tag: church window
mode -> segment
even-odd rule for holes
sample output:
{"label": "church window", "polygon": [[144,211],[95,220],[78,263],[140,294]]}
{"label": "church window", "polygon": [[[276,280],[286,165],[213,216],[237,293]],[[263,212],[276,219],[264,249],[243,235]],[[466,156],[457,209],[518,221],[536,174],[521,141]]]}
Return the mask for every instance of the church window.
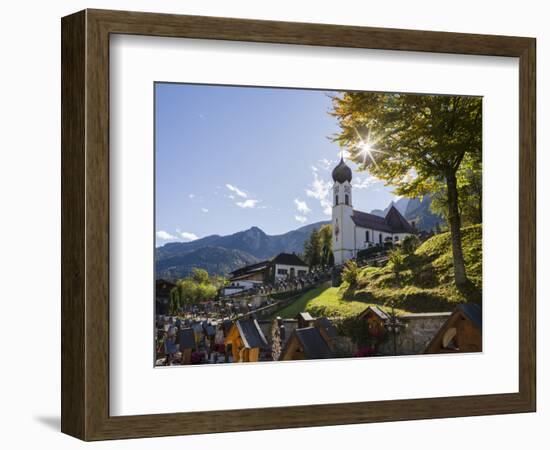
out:
{"label": "church window", "polygon": [[379,243],[382,244],[382,233],[379,233]]}
{"label": "church window", "polygon": [[369,242],[370,240],[369,230],[367,230],[366,233],[366,242]]}
{"label": "church window", "polygon": [[335,204],[338,205],[339,201],[338,195],[336,195],[335,198]]}
{"label": "church window", "polygon": [[345,196],[345,204],[348,205],[349,205],[349,196],[347,193]]}

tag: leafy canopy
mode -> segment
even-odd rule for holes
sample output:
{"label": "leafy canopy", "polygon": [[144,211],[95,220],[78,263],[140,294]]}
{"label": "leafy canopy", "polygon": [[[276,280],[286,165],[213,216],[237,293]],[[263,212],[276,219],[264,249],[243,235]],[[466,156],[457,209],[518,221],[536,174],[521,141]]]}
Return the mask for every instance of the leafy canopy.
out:
{"label": "leafy canopy", "polygon": [[436,183],[444,179],[447,174],[456,173],[466,153],[481,155],[481,98],[460,96],[417,95],[390,93],[346,92],[339,97],[334,97],[332,115],[337,117],[341,131],[334,138],[341,146],[348,149],[352,160],[378,178],[396,187],[396,193],[410,197],[420,196],[433,191]]}

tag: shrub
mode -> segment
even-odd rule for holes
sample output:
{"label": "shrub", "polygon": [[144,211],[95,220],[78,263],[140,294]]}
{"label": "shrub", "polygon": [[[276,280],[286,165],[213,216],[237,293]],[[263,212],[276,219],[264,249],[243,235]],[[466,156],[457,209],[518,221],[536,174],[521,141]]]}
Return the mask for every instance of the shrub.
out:
{"label": "shrub", "polygon": [[412,255],[418,247],[420,244],[419,238],[415,235],[411,235],[406,237],[405,237],[402,242],[401,247],[403,252],[408,255]]}
{"label": "shrub", "polygon": [[399,277],[405,266],[404,262],[404,256],[400,250],[392,250],[389,256],[389,261],[390,267],[396,278],[399,280]]}
{"label": "shrub", "polygon": [[367,259],[367,258],[379,255],[382,251],[383,250],[382,246],[378,245],[377,245],[364,249],[358,250],[357,257],[361,259]]}
{"label": "shrub", "polygon": [[370,344],[371,338],[368,328],[368,324],[366,320],[360,319],[356,316],[355,316],[344,319],[339,325],[340,333],[349,337],[359,346],[366,346]]}
{"label": "shrub", "polygon": [[347,283],[349,287],[356,287],[359,275],[359,270],[356,261],[352,260],[348,260],[346,263],[344,268],[342,272],[342,280]]}

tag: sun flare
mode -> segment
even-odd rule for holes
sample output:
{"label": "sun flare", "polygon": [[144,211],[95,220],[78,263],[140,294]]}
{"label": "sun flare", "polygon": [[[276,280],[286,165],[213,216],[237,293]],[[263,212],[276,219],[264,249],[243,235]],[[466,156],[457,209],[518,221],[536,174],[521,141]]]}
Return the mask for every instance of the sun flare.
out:
{"label": "sun flare", "polygon": [[[362,158],[363,162],[363,164],[368,164],[366,163],[371,162],[376,165],[376,160],[375,162],[374,154],[375,150],[370,142],[361,140],[362,141],[358,144],[359,154]],[[369,162],[367,158],[371,159],[370,160]]]}

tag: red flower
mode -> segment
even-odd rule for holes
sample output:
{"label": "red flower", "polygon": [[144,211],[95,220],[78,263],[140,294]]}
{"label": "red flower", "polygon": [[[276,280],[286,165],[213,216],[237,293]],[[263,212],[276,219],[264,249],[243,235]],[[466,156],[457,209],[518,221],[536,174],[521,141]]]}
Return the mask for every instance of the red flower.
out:
{"label": "red flower", "polygon": [[370,346],[366,346],[359,349],[357,351],[354,355],[356,357],[366,357],[375,356],[376,352],[375,348]]}

